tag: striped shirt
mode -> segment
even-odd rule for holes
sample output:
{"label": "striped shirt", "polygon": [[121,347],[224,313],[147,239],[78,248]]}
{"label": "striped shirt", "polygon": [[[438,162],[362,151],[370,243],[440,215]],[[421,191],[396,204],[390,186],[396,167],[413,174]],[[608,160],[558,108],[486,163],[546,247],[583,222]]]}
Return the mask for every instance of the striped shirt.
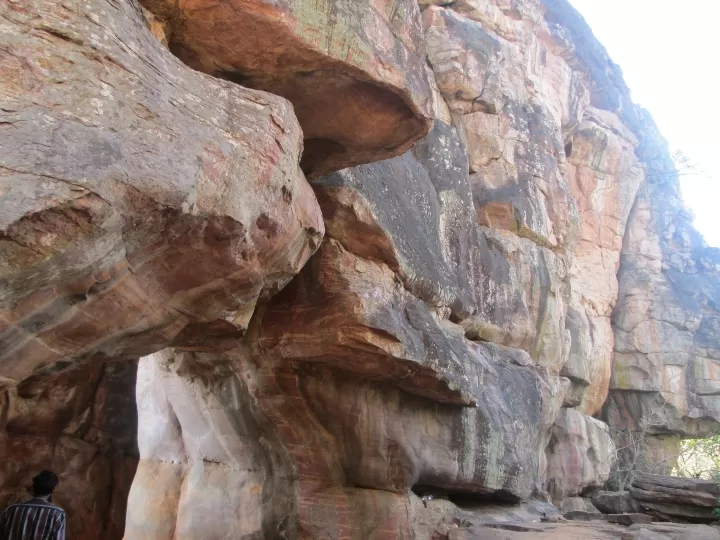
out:
{"label": "striped shirt", "polygon": [[25,503],[13,505],[7,508],[0,518],[0,540],[65,540],[66,518],[64,510],[41,499],[35,498]]}

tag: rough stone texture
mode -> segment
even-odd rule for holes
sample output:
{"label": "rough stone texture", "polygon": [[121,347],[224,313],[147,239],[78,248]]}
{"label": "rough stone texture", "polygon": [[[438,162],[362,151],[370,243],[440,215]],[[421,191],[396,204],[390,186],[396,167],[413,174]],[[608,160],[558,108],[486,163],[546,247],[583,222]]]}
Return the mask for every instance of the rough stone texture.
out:
{"label": "rough stone texture", "polygon": [[[611,384],[612,392],[606,407],[605,416],[613,426],[630,431],[644,431],[659,438],[669,435],[702,436],[716,432],[720,427],[720,392],[716,389],[720,363],[720,334],[717,330],[717,311],[720,300],[720,251],[705,246],[701,237],[692,229],[689,215],[682,205],[676,175],[659,169],[637,198],[626,236],[620,275],[621,282],[619,302],[614,319],[616,342],[616,359]],[[671,445],[665,456],[657,456],[661,459],[673,458]],[[659,442],[648,442],[655,447],[662,446]]]}
{"label": "rough stone texture", "polygon": [[568,520],[573,521],[605,521],[605,516],[597,511],[593,512],[588,511],[584,510],[570,510],[564,512],[563,517]]}
{"label": "rough stone texture", "polygon": [[[56,4],[33,0],[0,5],[0,100],[0,383],[6,390],[2,420],[7,445],[29,429],[42,451],[15,473],[17,459],[8,459],[0,490],[12,498],[40,464],[62,468],[65,484],[92,495],[97,504],[66,502],[81,537],[119,539],[128,477],[138,458],[126,444],[134,435],[129,415],[93,416],[132,402],[131,383],[102,392],[105,374],[123,365],[103,362],[141,356],[137,381],[139,463],[129,496],[124,534],[127,540],[256,539],[434,539],[530,535],[540,538],[619,538],[620,526],[592,523],[561,527],[550,500],[568,509],[606,482],[615,448],[607,425],[593,417],[601,411],[614,430],[641,431],[652,462],[666,463],[681,437],[717,429],[718,256],[698,239],[682,209],[666,147],[648,115],[633,105],[619,71],[566,0],[461,0],[455,1],[145,0],[146,13],[134,0],[70,0]],[[508,521],[513,531],[481,526]],[[22,444],[6,455],[23,456],[30,451]],[[123,458],[110,477],[107,461]]]}
{"label": "rough stone texture", "polygon": [[[626,221],[644,174],[638,155],[639,137],[602,103],[590,103],[596,74],[577,69],[576,49],[548,46],[549,34],[555,32],[552,7],[545,14],[549,27],[543,26],[543,7],[531,2],[510,6],[504,3],[458,2],[447,8],[432,6],[423,11],[429,59],[442,94],[467,148],[474,202],[478,219],[482,225],[515,233],[555,252],[564,263],[563,275],[543,289],[556,289],[555,299],[561,300],[556,319],[545,334],[544,348],[555,345],[551,355],[574,385],[566,403],[588,414],[596,414],[605,402],[613,357],[613,335],[610,318],[617,294],[617,269]],[[612,101],[620,98],[626,87],[609,85],[603,89]],[[602,49],[593,61],[613,66]],[[569,21],[587,34],[581,23]],[[516,340],[512,346],[525,346]]]}
{"label": "rough stone texture", "polygon": [[322,238],[323,226],[315,198],[298,166],[302,136],[290,104],[283,99],[205,76],[182,65],[150,34],[139,7],[131,1],[73,0],[62,4],[43,2],[3,3],[0,7],[2,62],[2,108],[0,112],[0,281],[0,369],[7,384],[19,382],[38,370],[93,357],[138,357],[170,344],[229,348],[244,330],[257,300],[280,289],[302,266]]}
{"label": "rough stone texture", "polygon": [[[2,410],[3,447],[2,504],[24,496],[28,481],[42,466],[57,469],[63,482],[56,500],[67,508],[73,537],[119,539],[123,534],[127,495],[136,465],[135,434],[133,382],[116,389],[117,397],[98,386],[104,358],[130,358],[171,344],[212,349],[233,347],[247,325],[256,302],[278,290],[297,272],[319,243],[324,228],[315,198],[300,169],[301,133],[290,104],[283,99],[205,76],[185,67],[153,37],[136,3],[93,1],[3,3],[0,9],[1,87],[0,128],[0,384],[9,389]],[[114,411],[116,399],[131,407],[130,412]]]}
{"label": "rough stone texture", "polygon": [[720,540],[720,531],[717,527],[701,526],[693,527],[693,530],[685,531],[676,536],[675,540]]}
{"label": "rough stone texture", "polygon": [[562,409],[555,422],[549,444],[546,451],[548,467],[547,491],[558,504],[566,497],[601,487],[607,479],[614,464],[615,446],[609,434],[609,430],[605,424],[591,417],[586,416],[573,409]]}
{"label": "rough stone texture", "polygon": [[169,350],[141,359],[138,371],[137,395],[139,420],[138,442],[141,459],[129,498],[126,538],[139,539],[228,538],[235,535],[249,537],[262,531],[261,499],[264,485],[263,465],[265,458],[262,443],[245,399],[247,391],[241,379],[233,376],[229,362],[223,356],[207,354],[200,360],[192,353],[173,353]]}
{"label": "rough stone texture", "polygon": [[647,524],[652,522],[652,518],[650,516],[640,513],[624,513],[622,514],[609,514],[605,516],[606,520],[610,523],[615,523],[627,526],[638,524]]}
{"label": "rough stone texture", "polygon": [[637,473],[630,487],[630,493],[642,508],[666,516],[697,521],[715,521],[712,511],[717,505],[720,498],[720,488],[714,481],[691,478],[683,478]]}
{"label": "rough stone texture", "polygon": [[[635,525],[630,527],[631,531],[626,532],[622,536],[622,540],[716,540],[720,539],[720,531],[717,526],[713,527],[705,525],[693,525],[669,523],[654,523],[650,525]],[[639,528],[634,531],[631,530],[636,527]]]}
{"label": "rough stone texture", "polygon": [[720,537],[720,533],[717,529],[702,525],[648,524],[631,525],[629,528],[618,525],[612,525],[595,522],[582,523],[544,524],[541,532],[526,532],[494,531],[488,528],[479,526],[462,526],[451,529],[446,538],[457,540],[541,540],[545,539],[566,540],[715,540]]}
{"label": "rough stone texture", "polygon": [[339,240],[345,248],[364,258],[381,261],[397,274],[406,289],[444,316],[462,324],[470,337],[526,350],[545,367],[558,367],[564,356],[563,299],[567,271],[565,262],[550,250],[509,233],[479,226],[467,177],[467,158],[454,128],[438,119],[433,131],[410,152],[401,157],[344,171],[313,181],[331,237]]}
{"label": "rough stone texture", "polygon": [[189,65],[201,71],[232,80],[244,86],[262,89],[285,97],[293,103],[305,136],[303,168],[310,175],[321,175],[341,168],[386,158],[401,153],[431,127],[432,105],[417,5],[414,0],[396,0],[381,2],[352,2],[345,0],[234,0],[223,2],[204,0],[142,0],[143,4],[165,23],[171,49]]}
{"label": "rough stone texture", "polygon": [[568,313],[568,327],[571,333],[571,345],[569,357],[563,371],[582,391],[580,410],[588,414],[596,414],[605,402],[613,361],[613,346],[614,338],[610,318],[618,290],[616,275],[626,222],[638,187],[643,178],[642,170],[634,151],[638,143],[632,133],[622,127],[613,116],[599,110],[589,109],[586,119],[578,127],[573,137],[571,154],[568,161],[568,174],[582,220],[581,237],[573,252],[573,262],[570,271],[573,295]]}
{"label": "rough stone texture", "polygon": [[68,537],[81,539],[102,538],[122,538],[124,527],[127,496],[138,463],[137,434],[137,415],[133,394],[136,378],[137,362],[97,363],[48,377],[28,379],[0,395],[0,447],[0,505],[4,507],[8,504],[27,501],[32,477],[45,467],[56,470],[61,478],[54,500],[68,511]]}
{"label": "rough stone texture", "polygon": [[[473,379],[486,381],[486,392],[475,389],[477,408],[464,408],[420,398],[349,375],[340,364],[335,371],[321,370],[313,363],[296,372],[271,361],[276,351],[259,351],[263,366],[256,365],[251,351],[220,353],[161,352],[141,360],[138,381],[140,465],[130,495],[126,536],[139,539],[225,538],[232,533],[266,535],[282,526],[288,537],[342,537],[349,526],[355,538],[366,538],[363,532],[381,525],[407,531],[426,509],[415,495],[407,496],[411,487],[417,492],[463,493],[514,500],[528,497],[534,488],[544,423],[545,409],[554,403],[543,393],[546,386],[532,369],[496,361],[478,345],[466,363],[474,365]],[[502,388],[522,389],[504,395]],[[167,510],[160,513],[152,510],[161,506]],[[407,504],[415,509],[408,516]],[[273,318],[271,310],[263,318]],[[523,418],[532,411],[534,418]]]}
{"label": "rough stone texture", "polygon": [[591,513],[600,513],[591,500],[586,497],[568,497],[563,499],[559,507],[563,514],[573,511],[579,511]]}
{"label": "rough stone texture", "polygon": [[592,494],[592,504],[599,510],[604,513],[611,514],[636,513],[640,511],[640,507],[633,497],[631,493],[627,491],[620,491],[616,492],[599,490]]}
{"label": "rough stone texture", "polygon": [[672,537],[643,528],[639,530],[639,531],[623,535],[622,540],[670,540]]}

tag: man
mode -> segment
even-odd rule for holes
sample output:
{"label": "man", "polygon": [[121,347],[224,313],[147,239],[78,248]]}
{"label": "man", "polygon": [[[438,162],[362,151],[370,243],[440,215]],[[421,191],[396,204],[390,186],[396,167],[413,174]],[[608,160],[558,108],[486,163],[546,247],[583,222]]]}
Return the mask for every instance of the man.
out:
{"label": "man", "polygon": [[32,479],[32,499],[25,503],[10,506],[0,518],[0,540],[65,540],[66,518],[64,510],[52,504],[52,494],[58,483],[58,476],[54,473],[45,469]]}

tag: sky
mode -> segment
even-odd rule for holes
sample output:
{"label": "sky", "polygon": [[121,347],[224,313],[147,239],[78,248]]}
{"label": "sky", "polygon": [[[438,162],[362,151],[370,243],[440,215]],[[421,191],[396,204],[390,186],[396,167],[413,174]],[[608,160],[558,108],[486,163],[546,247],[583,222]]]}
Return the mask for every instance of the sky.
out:
{"label": "sky", "polygon": [[595,35],[605,46],[614,62],[620,66],[635,102],[649,110],[673,150],[681,150],[695,165],[700,174],[685,174],[681,176],[681,186],[685,202],[695,215],[695,225],[711,246],[720,247],[720,42],[717,35],[720,18],[720,0],[569,0],[590,25]]}

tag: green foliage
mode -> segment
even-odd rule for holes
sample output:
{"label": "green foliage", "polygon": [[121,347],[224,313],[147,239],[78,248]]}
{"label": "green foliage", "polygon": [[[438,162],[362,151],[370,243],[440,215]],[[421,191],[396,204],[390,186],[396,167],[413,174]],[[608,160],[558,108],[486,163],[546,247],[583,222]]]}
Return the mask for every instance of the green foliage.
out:
{"label": "green foliage", "polygon": [[[681,446],[680,453],[674,473],[678,476],[713,479],[720,488],[720,433],[714,436],[702,439],[690,439],[682,441]],[[716,520],[720,521],[720,498],[718,501],[718,507],[714,508],[712,513]]]}
{"label": "green foliage", "polygon": [[678,476],[710,479],[717,478],[720,473],[720,434],[711,437],[700,439],[689,439],[682,441],[675,472]]}
{"label": "green foliage", "polygon": [[[716,520],[720,521],[720,506],[714,508],[712,513]],[[715,472],[714,477],[715,482],[718,487],[720,488],[720,469]],[[718,499],[718,505],[720,505],[720,499]]]}

